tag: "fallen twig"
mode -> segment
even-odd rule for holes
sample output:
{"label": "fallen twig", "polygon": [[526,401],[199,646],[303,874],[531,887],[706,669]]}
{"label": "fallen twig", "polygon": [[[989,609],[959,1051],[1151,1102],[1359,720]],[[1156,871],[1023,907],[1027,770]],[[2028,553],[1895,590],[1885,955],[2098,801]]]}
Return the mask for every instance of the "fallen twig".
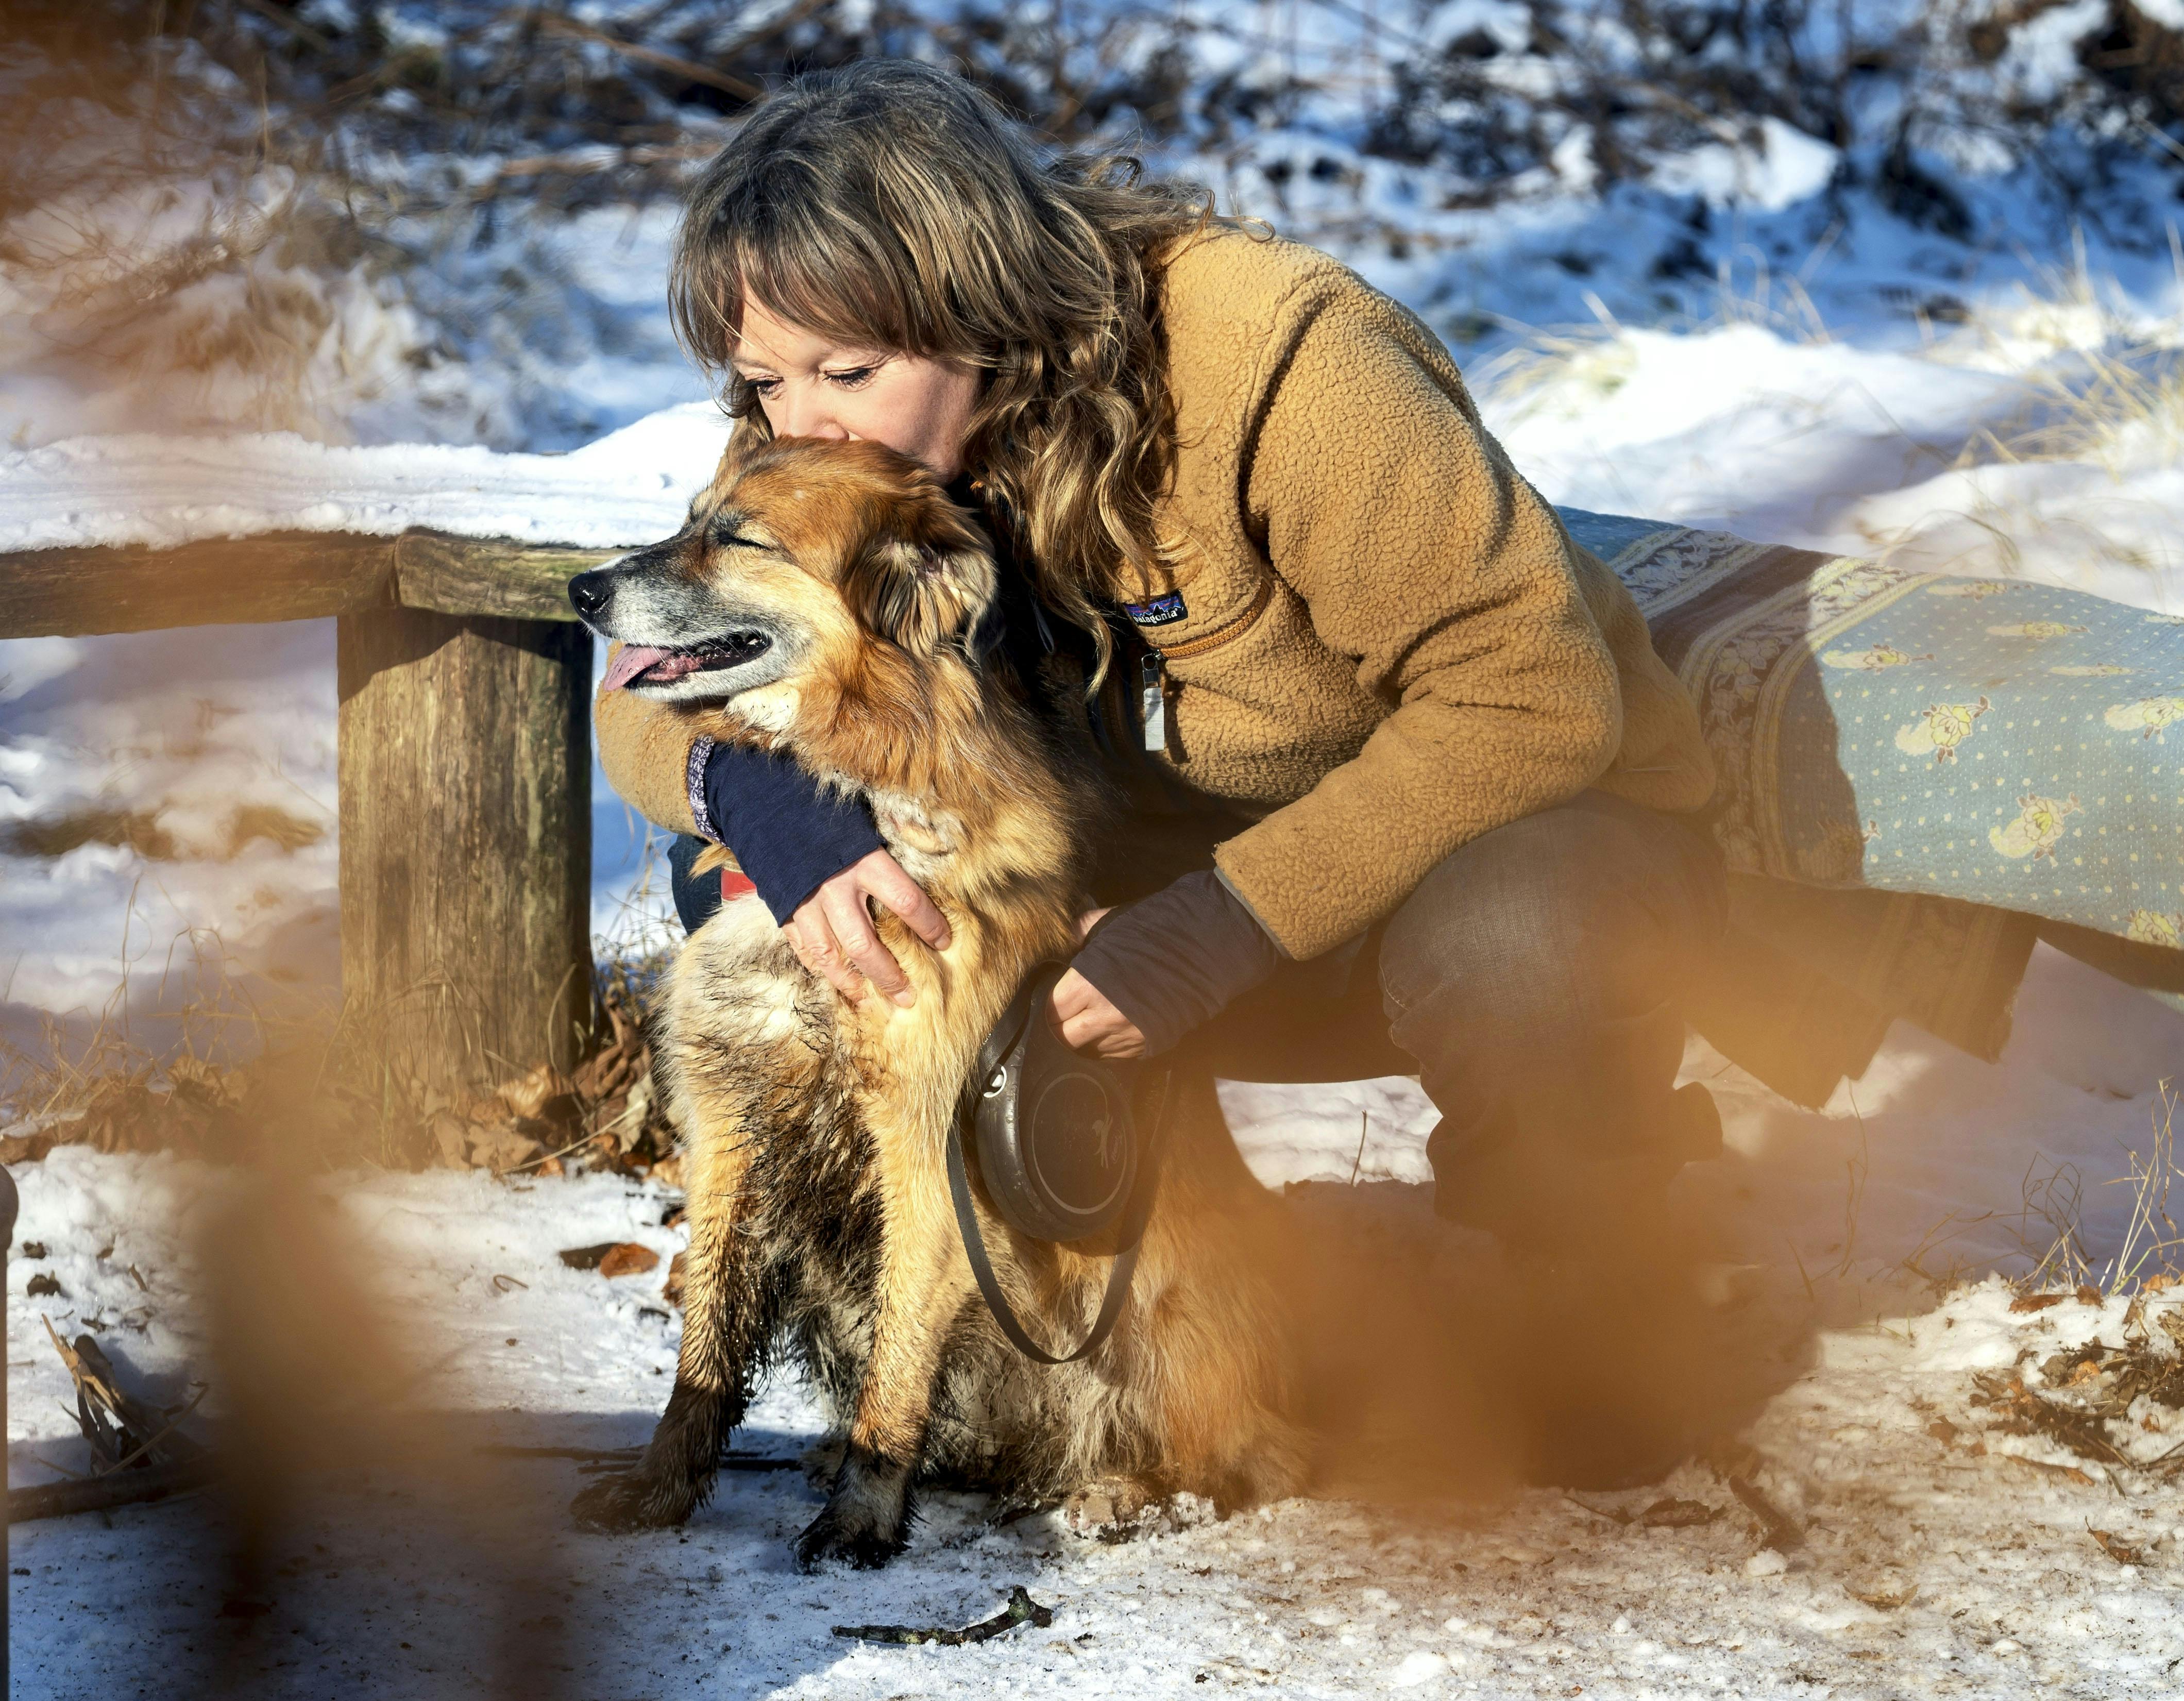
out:
{"label": "fallen twig", "polygon": [[1040,1629],[1052,1626],[1052,1610],[1034,1602],[1022,1585],[1011,1587],[1008,1603],[1001,1612],[989,1619],[960,1629],[929,1628],[883,1625],[832,1627],[832,1635],[839,1638],[915,1645],[961,1646],[987,1642],[1028,1621]]}
{"label": "fallen twig", "polygon": [[[604,1468],[626,1467],[637,1462],[644,1450],[640,1447],[607,1449],[505,1444],[482,1444],[476,1451],[497,1457],[567,1459]],[[717,1461],[720,1470],[760,1473],[800,1469],[800,1460],[745,1453],[732,1453]]]}
{"label": "fallen twig", "polygon": [[754,103],[764,98],[766,91],[751,81],[641,43],[627,41],[565,16],[541,13],[535,20],[547,31],[593,42],[625,57]]}
{"label": "fallen twig", "polygon": [[1803,1532],[1786,1514],[1779,1509],[1750,1479],[1734,1475],[1727,1480],[1731,1492],[1762,1524],[1765,1546],[1785,1553],[1802,1546]]}
{"label": "fallen twig", "polygon": [[1720,1510],[1704,1503],[1680,1498],[1669,1497],[1657,1501],[1646,1508],[1638,1516],[1638,1523],[1645,1528],[1692,1528],[1710,1524],[1721,1515]]}
{"label": "fallen twig", "polygon": [[216,1475],[210,1458],[203,1458],[135,1469],[52,1484],[9,1490],[7,1513],[10,1524],[58,1517],[157,1500],[201,1487]]}
{"label": "fallen twig", "polygon": [[2076,1467],[2053,1464],[2004,1450],[1997,1449],[1998,1456],[2011,1462],[2051,1475],[2059,1476],[2079,1485],[2090,1487],[2098,1486],[2089,1474]]}
{"label": "fallen twig", "polygon": [[591,1144],[599,1137],[596,1132],[587,1131],[573,1141],[560,1148],[546,1152],[496,1173],[496,1180],[526,1173],[544,1164],[566,1156],[584,1146]]}
{"label": "fallen twig", "polygon": [[604,1460],[634,1461],[643,1452],[641,1446],[607,1449],[506,1444],[482,1444],[475,1450],[487,1455],[513,1458],[562,1458],[587,1462]]}

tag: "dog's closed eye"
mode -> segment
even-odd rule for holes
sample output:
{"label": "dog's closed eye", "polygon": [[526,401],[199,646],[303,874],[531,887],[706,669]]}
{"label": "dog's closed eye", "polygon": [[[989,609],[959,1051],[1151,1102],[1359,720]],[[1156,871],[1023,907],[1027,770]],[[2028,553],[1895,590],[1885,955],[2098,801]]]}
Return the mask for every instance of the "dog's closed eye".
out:
{"label": "dog's closed eye", "polygon": [[716,547],[761,549],[769,547],[763,539],[751,535],[742,530],[742,516],[724,516],[715,520],[710,529],[710,540]]}

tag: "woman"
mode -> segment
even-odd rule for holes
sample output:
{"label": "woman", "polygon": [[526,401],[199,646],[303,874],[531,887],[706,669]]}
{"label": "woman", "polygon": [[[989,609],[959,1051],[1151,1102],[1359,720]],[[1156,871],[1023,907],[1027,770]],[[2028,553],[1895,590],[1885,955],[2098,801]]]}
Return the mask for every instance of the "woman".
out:
{"label": "woman", "polygon": [[[1324,255],[1212,219],[1191,199],[1116,164],[1048,158],[985,98],[938,70],[881,61],[794,81],[756,111],[695,187],[671,284],[679,330],[727,389],[742,431],[881,440],[952,481],[1017,564],[996,644],[1095,745],[1127,806],[1105,845],[1099,900],[1124,905],[1056,987],[1050,1016],[1069,1044],[1114,1057],[1192,1048],[1219,1067],[1224,1043],[1346,1031],[1342,1012],[1365,1012],[1411,1060],[1443,1118],[1430,1143],[1440,1209],[1559,1262],[1572,1246],[1628,1258],[1669,1176],[1718,1129],[1701,1090],[1674,1090],[1684,1038],[1679,982],[1723,924],[1722,870],[1698,818],[1714,783],[1694,711],[1614,576],[1579,548],[1486,432],[1446,351],[1417,320]],[[947,925],[861,819],[792,769],[749,751],[699,751],[675,711],[609,692],[598,705],[599,750],[614,787],[661,826],[722,838],[811,966],[849,996],[911,995],[867,909],[883,904],[936,947]],[[1401,1069],[1383,1040],[1373,1059],[1288,1059],[1295,1079]],[[704,894],[677,883],[686,921],[703,917]]]}

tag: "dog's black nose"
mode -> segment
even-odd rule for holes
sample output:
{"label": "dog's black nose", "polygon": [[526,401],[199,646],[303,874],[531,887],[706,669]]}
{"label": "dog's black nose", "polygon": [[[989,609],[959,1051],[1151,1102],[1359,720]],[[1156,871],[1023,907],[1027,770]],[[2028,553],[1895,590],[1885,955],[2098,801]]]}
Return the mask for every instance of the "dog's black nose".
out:
{"label": "dog's black nose", "polygon": [[610,600],[613,592],[613,576],[604,570],[594,570],[578,574],[570,581],[567,592],[572,605],[581,618],[589,620],[599,615]]}

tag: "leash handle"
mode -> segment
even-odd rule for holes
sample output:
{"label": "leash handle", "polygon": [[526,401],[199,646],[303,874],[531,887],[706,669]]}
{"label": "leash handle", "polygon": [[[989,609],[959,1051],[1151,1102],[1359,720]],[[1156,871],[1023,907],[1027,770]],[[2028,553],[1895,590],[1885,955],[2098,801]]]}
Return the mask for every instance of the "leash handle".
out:
{"label": "leash handle", "polygon": [[1014,1347],[1027,1358],[1051,1367],[1084,1359],[1104,1343],[1119,1319],[1132,1283],[1134,1269],[1157,1183],[1157,1168],[1173,1074],[1162,1073],[1160,1097],[1138,1183],[1124,1224],[1125,1244],[1114,1258],[1099,1313],[1085,1338],[1068,1353],[1057,1356],[1040,1347],[1024,1328],[1008,1302],[990,1260],[977,1219],[963,1152],[968,1112],[959,1113],[951,1124],[947,1157],[950,1187],[959,1229],[977,1286],[994,1321]]}

